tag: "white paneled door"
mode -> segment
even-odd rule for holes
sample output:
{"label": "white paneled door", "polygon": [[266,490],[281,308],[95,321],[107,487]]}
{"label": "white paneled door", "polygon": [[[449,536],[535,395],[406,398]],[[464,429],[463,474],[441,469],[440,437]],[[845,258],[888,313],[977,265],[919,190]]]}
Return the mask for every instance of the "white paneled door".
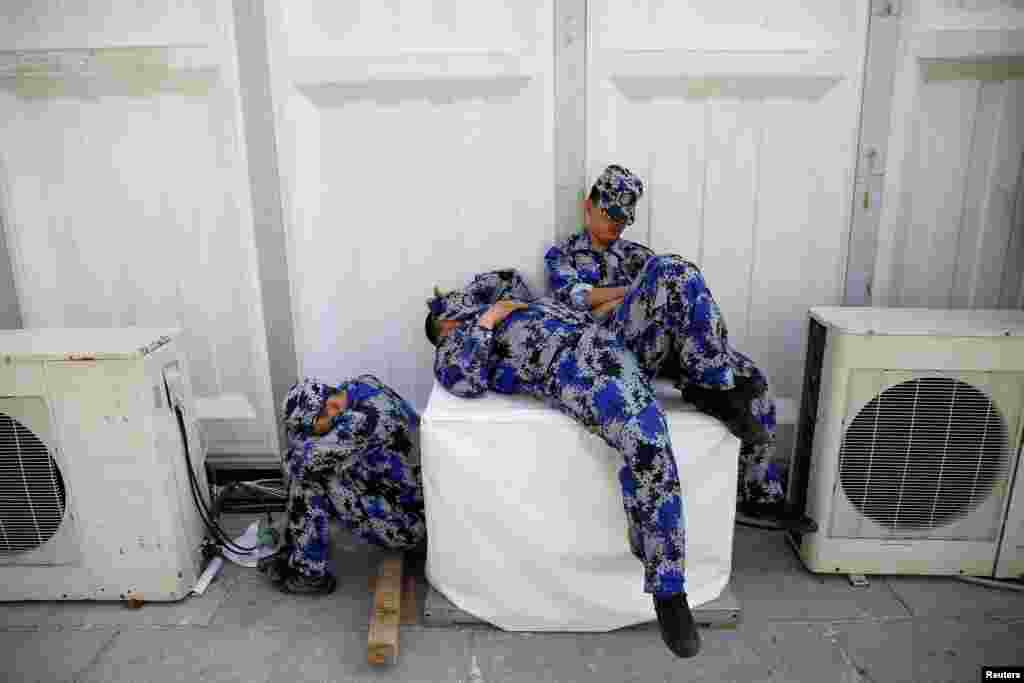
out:
{"label": "white paneled door", "polygon": [[949,308],[1024,308],[1024,193],[1022,162],[1024,155],[1024,6],[1011,0],[928,0],[915,4],[906,15],[899,17],[899,49],[893,83],[890,133],[884,142],[888,158],[883,160],[885,186],[874,271],[873,301],[876,305]]}
{"label": "white paneled door", "polygon": [[867,0],[836,0],[751,3],[738,0],[644,1],[631,3],[591,0],[588,17],[590,30],[587,98],[587,165],[591,181],[607,163],[621,163],[643,177],[648,189],[627,238],[648,244],[658,253],[676,253],[700,265],[724,313],[732,340],[770,374],[779,395],[797,396],[801,381],[808,307],[842,303],[868,14]]}
{"label": "white paneled door", "polygon": [[70,3],[18,1],[3,13],[13,21],[0,24],[0,199],[25,327],[182,327],[196,395],[244,394],[257,413],[254,420],[203,425],[209,452],[276,457],[277,441],[257,275],[244,149],[242,144],[230,2],[146,3],[107,0],[76,11]]}
{"label": "white paneled door", "polygon": [[553,126],[554,1],[512,3],[501,0],[356,0],[344,3],[271,0],[266,8],[286,222],[290,240],[289,263],[300,370],[305,374],[332,381],[371,372],[423,408],[432,382],[433,351],[423,335],[426,301],[435,284],[443,289],[462,286],[475,272],[504,267],[521,269],[539,293],[543,288],[542,255],[555,233]]}

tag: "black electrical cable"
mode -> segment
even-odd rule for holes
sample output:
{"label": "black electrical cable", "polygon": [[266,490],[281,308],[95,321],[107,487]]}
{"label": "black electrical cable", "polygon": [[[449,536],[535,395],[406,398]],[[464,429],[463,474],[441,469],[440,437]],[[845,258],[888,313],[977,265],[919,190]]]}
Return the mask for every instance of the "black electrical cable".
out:
{"label": "black electrical cable", "polygon": [[784,531],[787,529],[786,528],[776,523],[768,522],[756,522],[740,520],[736,520],[735,523],[740,526],[765,530]]}
{"label": "black electrical cable", "polygon": [[190,485],[190,489],[193,499],[201,518],[209,532],[223,545],[232,551],[239,554],[250,554],[256,550],[258,546],[249,547],[241,546],[230,540],[222,528],[213,520],[213,516],[202,499],[200,487],[192,466],[188,444],[188,437],[181,406],[175,405],[174,409],[184,446],[184,452]]}
{"label": "black electrical cable", "polygon": [[740,516],[738,513],[735,520],[735,525],[772,531],[781,531],[788,532],[793,530],[797,530],[801,533],[812,533],[818,531],[818,524],[806,517],[798,521],[791,519],[762,519],[754,517]]}
{"label": "black electrical cable", "polygon": [[184,427],[184,422],[179,409],[175,409],[178,421],[178,427],[182,433],[182,439],[185,449],[185,465],[188,471],[188,489],[204,524],[216,541],[225,546],[229,547],[233,545],[227,537],[226,533],[213,521],[213,516],[203,501],[195,473],[191,467],[191,459],[188,453],[188,439]]}
{"label": "black electrical cable", "polygon": [[176,406],[175,411],[179,426],[182,434],[191,492],[196,507],[205,526],[215,539],[234,552],[241,554],[248,554],[256,549],[244,547],[234,543],[214,520],[214,514],[206,507],[201,495],[201,491],[192,466],[188,446],[187,432],[185,428],[183,416],[180,407]]}
{"label": "black electrical cable", "polygon": [[188,446],[188,439],[181,408],[176,405],[175,410],[179,428],[182,434],[191,493],[194,501],[203,523],[216,540],[233,551],[240,554],[247,554],[256,549],[240,546],[231,541],[223,530],[214,520],[214,516],[202,499],[200,488],[192,466]]}

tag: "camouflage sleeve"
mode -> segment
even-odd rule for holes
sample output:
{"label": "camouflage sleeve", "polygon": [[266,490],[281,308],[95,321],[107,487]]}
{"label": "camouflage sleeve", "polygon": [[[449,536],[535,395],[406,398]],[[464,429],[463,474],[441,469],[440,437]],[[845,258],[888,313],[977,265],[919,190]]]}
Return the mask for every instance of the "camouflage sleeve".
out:
{"label": "camouflage sleeve", "polygon": [[434,374],[438,381],[453,394],[467,398],[483,395],[488,390],[489,361],[494,341],[494,331],[480,327],[474,320],[455,328],[438,346],[435,354]]}
{"label": "camouflage sleeve", "polygon": [[537,299],[530,290],[528,285],[518,272],[514,270],[498,271],[503,283],[503,288],[497,300],[509,299],[524,302],[531,302]]}
{"label": "camouflage sleeve", "polygon": [[358,377],[356,381],[375,388],[388,397],[388,411],[390,416],[402,419],[413,429],[419,426],[420,418],[413,406],[396,391],[372,374],[365,374]]}
{"label": "camouflage sleeve", "polygon": [[466,294],[475,303],[481,305],[492,305],[503,300],[513,300],[530,302],[535,299],[526,282],[516,270],[512,269],[507,269],[478,274],[465,290]]}
{"label": "camouflage sleeve", "polygon": [[357,455],[373,445],[373,435],[367,415],[357,410],[348,410],[333,418],[329,431],[319,437],[311,434],[304,436],[301,444],[291,449],[291,456],[288,462],[289,473],[294,481],[301,481],[307,472],[340,471],[353,461]]}
{"label": "camouflage sleeve", "polygon": [[590,307],[587,296],[594,287],[582,279],[577,271],[573,266],[566,250],[557,244],[550,248],[545,255],[545,266],[548,276],[549,286],[556,301],[582,311],[589,311]]}

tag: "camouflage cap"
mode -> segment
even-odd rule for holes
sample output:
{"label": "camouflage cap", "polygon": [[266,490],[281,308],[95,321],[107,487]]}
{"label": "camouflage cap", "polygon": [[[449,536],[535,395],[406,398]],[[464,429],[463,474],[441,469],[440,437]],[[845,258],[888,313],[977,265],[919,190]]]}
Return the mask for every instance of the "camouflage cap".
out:
{"label": "camouflage cap", "polygon": [[593,189],[597,191],[596,207],[605,210],[610,217],[614,220],[623,222],[627,225],[632,225],[635,220],[635,208],[644,191],[643,182],[638,177],[622,166],[613,164],[608,166],[595,181]]}

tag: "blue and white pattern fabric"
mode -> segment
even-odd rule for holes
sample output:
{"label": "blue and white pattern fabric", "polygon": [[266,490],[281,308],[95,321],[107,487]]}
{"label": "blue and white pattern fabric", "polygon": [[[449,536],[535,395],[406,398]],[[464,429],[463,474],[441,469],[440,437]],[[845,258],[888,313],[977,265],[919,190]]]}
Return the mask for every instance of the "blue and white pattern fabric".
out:
{"label": "blue and white pattern fabric", "polygon": [[[685,591],[684,507],[666,420],[649,379],[620,336],[592,322],[588,315],[549,299],[535,300],[518,274],[503,271],[479,275],[464,291],[432,299],[431,310],[464,322],[439,341],[435,361],[435,376],[450,392],[469,399],[490,390],[510,394],[524,393],[540,398],[598,435],[624,457],[619,476],[624,506],[633,537],[640,540],[635,549],[645,568],[645,591],[664,597]],[[529,302],[528,307],[513,312],[491,330],[479,327],[479,316],[500,299]],[[473,316],[464,315],[467,300],[480,305]],[[479,292],[492,292],[492,298],[485,300]]]}
{"label": "blue and white pattern fabric", "polygon": [[735,377],[751,377],[762,381],[765,388],[752,403],[752,413],[771,436],[768,444],[741,450],[738,483],[739,506],[749,512],[768,511],[785,501],[785,484],[775,450],[776,414],[767,379],[752,360],[731,346],[725,320],[700,269],[692,263],[676,255],[655,256],[647,247],[622,239],[612,242],[605,251],[595,249],[587,230],[583,230],[548,250],[545,261],[549,284],[556,299],[578,310],[587,310],[586,295],[594,287],[627,287],[625,299],[611,314],[596,322],[622,337],[627,347],[634,351],[646,374],[654,378],[671,353],[681,370],[679,387],[692,383],[705,388],[727,390],[735,387]]}
{"label": "blue and white pattern fabric", "polygon": [[[335,385],[307,378],[290,388],[283,405],[288,448],[281,464],[287,487],[285,546],[291,549],[288,566],[310,577],[322,577],[327,571],[329,541],[328,522],[335,517],[357,537],[370,544],[393,549],[413,548],[424,540],[426,533],[420,464],[417,451],[419,416],[408,402],[373,375],[364,375]],[[334,417],[327,432],[317,437],[312,427],[329,397],[342,392],[347,396],[347,409]]]}
{"label": "blue and white pattern fabric", "polygon": [[585,313],[591,309],[586,298],[594,287],[627,287],[632,284],[654,252],[643,245],[620,238],[612,243],[604,252],[594,248],[589,232],[584,230],[564,242],[549,249],[545,256],[545,265],[552,294],[555,299]]}

